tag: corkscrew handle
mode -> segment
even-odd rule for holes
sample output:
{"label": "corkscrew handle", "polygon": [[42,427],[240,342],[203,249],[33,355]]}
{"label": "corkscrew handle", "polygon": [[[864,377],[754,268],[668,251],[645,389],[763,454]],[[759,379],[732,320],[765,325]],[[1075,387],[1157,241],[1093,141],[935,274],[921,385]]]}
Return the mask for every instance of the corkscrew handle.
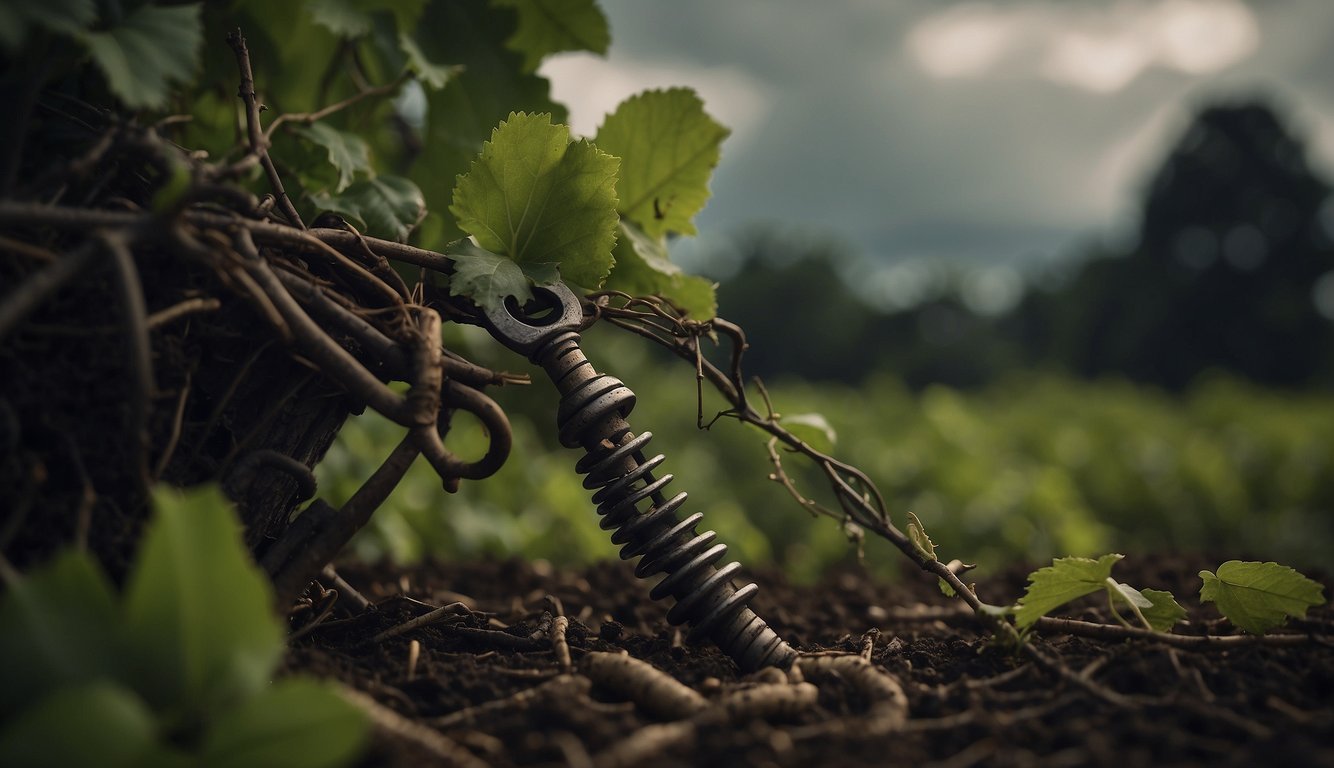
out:
{"label": "corkscrew handle", "polygon": [[615,377],[596,372],[579,345],[583,316],[581,302],[566,286],[535,289],[537,309],[526,311],[510,305],[486,311],[483,322],[497,339],[542,367],[561,393],[557,416],[560,443],[569,448],[583,447],[587,454],[575,465],[590,490],[604,529],[613,529],[612,542],[621,545],[620,558],[642,557],[634,573],[642,579],[662,572],[665,576],[650,592],[651,599],[675,598],[667,617],[672,624],[691,624],[690,640],[711,639],[746,672],[766,666],[790,667],[797,653],[747,606],[759,588],[753,583],[737,589],[731,580],[741,568],[735,561],[718,569],[714,566],[728,551],[711,530],[700,534],[693,529],[703,518],[698,512],[678,522],[675,513],[688,497],[684,492],[667,499],[662,490],[674,479],[671,475],[655,476],[654,471],[666,458],[660,454],[646,459],[643,452],[653,434],[634,434],[626,420],[637,401],[633,392]]}

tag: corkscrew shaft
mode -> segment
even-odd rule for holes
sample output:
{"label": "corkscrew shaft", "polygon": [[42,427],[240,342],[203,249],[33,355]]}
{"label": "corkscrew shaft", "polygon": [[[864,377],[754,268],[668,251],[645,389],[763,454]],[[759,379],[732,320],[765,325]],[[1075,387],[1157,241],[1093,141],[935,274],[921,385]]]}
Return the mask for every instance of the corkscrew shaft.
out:
{"label": "corkscrew shaft", "polygon": [[650,592],[652,599],[674,598],[675,603],[666,616],[671,624],[690,624],[689,640],[710,639],[733,658],[741,669],[748,671],[767,666],[790,667],[797,653],[747,606],[759,587],[752,583],[738,588],[731,581],[740,569],[739,562],[715,567],[727,552],[727,545],[715,542],[715,531],[694,532],[703,516],[697,513],[678,521],[676,513],[688,496],[683,492],[669,497],[663,492],[674,476],[654,473],[666,458],[660,454],[646,459],[644,451],[653,434],[634,434],[627,419],[637,400],[633,392],[617,378],[596,371],[581,349],[579,331],[583,315],[578,299],[562,285],[545,291],[543,297],[557,305],[545,322],[517,315],[508,308],[486,313],[487,325],[496,337],[543,368],[561,395],[557,416],[559,441],[568,448],[582,447],[586,453],[576,466],[602,518],[601,527],[613,531],[612,542],[621,545],[621,559],[641,558],[634,573],[640,578],[666,574]]}

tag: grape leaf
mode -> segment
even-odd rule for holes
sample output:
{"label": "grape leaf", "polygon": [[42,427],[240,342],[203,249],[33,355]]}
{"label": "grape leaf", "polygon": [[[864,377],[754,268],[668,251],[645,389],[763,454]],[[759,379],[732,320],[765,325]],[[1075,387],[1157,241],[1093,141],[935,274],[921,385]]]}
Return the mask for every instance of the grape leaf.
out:
{"label": "grape leaf", "polygon": [[1104,583],[1113,600],[1117,599],[1141,609],[1152,607],[1153,603],[1137,589],[1109,577]]}
{"label": "grape leaf", "polygon": [[1119,554],[1107,554],[1096,560],[1079,557],[1056,558],[1052,565],[1040,569],[1029,575],[1029,585],[1024,595],[1020,598],[1015,614],[1016,624],[1021,629],[1032,624],[1052,610],[1082,596],[1094,593],[1105,588],[1113,566],[1124,557]]}
{"label": "grape leaf", "polygon": [[424,215],[425,203],[420,189],[411,181],[402,177],[384,175],[375,178],[356,181],[340,194],[318,193],[311,195],[312,202],[321,209],[343,215],[366,234],[389,238],[401,242],[406,240],[409,234]]}
{"label": "grape leaf", "polygon": [[510,258],[492,253],[465,239],[449,244],[443,252],[455,260],[454,270],[450,277],[450,295],[467,297],[483,308],[490,309],[501,305],[506,297],[514,296],[521,305],[534,298],[530,285],[552,285],[560,280],[554,264],[534,264],[521,266]]}
{"label": "grape leaf", "polygon": [[1167,632],[1177,623],[1184,619],[1186,615],[1185,609],[1178,603],[1170,592],[1152,589],[1145,589],[1140,591],[1141,595],[1151,603],[1148,608],[1141,607],[1140,612],[1155,631]]}
{"label": "grape leaf", "polygon": [[1203,581],[1199,596],[1202,602],[1214,601],[1220,612],[1236,626],[1252,634],[1263,634],[1280,625],[1289,617],[1303,618],[1308,608],[1325,603],[1322,586],[1291,568],[1274,562],[1247,562],[1232,560],[1219,565],[1216,574],[1207,570],[1200,571],[1199,575]]}
{"label": "grape leaf", "polygon": [[1105,583],[1114,607],[1117,599],[1133,607],[1136,614],[1143,617],[1151,629],[1162,632],[1167,631],[1185,616],[1185,610],[1175,600],[1171,593],[1159,590],[1147,589],[1141,591],[1128,585],[1109,578]]}
{"label": "grape leaf", "polygon": [[329,161],[338,172],[338,181],[334,191],[340,194],[351,184],[356,173],[361,172],[370,172],[371,168],[369,144],[358,135],[338,130],[322,122],[316,122],[306,126],[299,126],[294,129],[300,136],[325,149]]}
{"label": "grape leaf", "polygon": [[715,283],[704,278],[687,274],[669,260],[666,245],[662,237],[651,238],[631,222],[623,219],[619,223],[617,244],[614,254],[615,267],[604,288],[620,291],[634,296],[655,295],[669,300],[694,320],[707,321],[717,314]]}
{"label": "grape leaf", "polygon": [[570,142],[568,126],[552,124],[550,114],[513,113],[496,128],[467,173],[458,180],[450,209],[462,229],[472,235],[483,248],[507,256],[522,264],[557,263],[563,279],[591,289],[601,286],[612,266],[617,223],[615,188],[618,160],[584,141]]}
{"label": "grape leaf", "polygon": [[187,82],[192,78],[198,62],[202,35],[201,6],[196,4],[165,7],[141,5],[122,19],[118,24],[103,31],[83,32],[81,36],[93,60],[104,74],[113,93],[130,109],[164,107],[173,82]]}
{"label": "grape leaf", "polygon": [[251,560],[231,505],[216,487],[203,487],[186,492],[159,490],[153,494],[154,517],[149,524],[128,581],[123,604],[126,673],[134,688],[156,709],[173,709],[187,716],[202,716],[263,689],[283,651],[282,629],[272,611],[272,594],[267,578]]}
{"label": "grape leaf", "polygon": [[550,82],[536,74],[523,72],[521,56],[505,48],[503,43],[515,32],[517,16],[511,10],[491,7],[485,0],[456,0],[429,4],[412,38],[420,52],[433,64],[457,66],[462,69],[441,88],[427,88],[427,120],[424,128],[421,153],[411,167],[410,176],[422,187],[430,211],[441,215],[440,225],[420,241],[423,246],[437,249],[465,235],[448,213],[456,177],[467,170],[496,125],[514,111],[553,114],[553,122],[565,122],[567,110],[550,99]]}
{"label": "grape leaf", "polygon": [[524,56],[523,66],[526,71],[535,71],[545,56],[553,53],[584,50],[605,55],[610,42],[610,36],[606,18],[593,0],[496,0],[496,5],[513,8],[517,13],[518,21],[516,31],[506,42],[506,46]]}
{"label": "grape leaf", "polygon": [[97,18],[97,8],[94,0],[24,0],[0,4],[0,48],[11,54],[28,40],[30,27],[36,27],[57,33],[74,36],[93,24]]}
{"label": "grape leaf", "polygon": [[677,88],[644,92],[621,103],[598,130],[595,143],[603,150],[621,158],[621,172],[617,190],[620,201],[618,210],[653,238],[669,233],[696,234],[693,218],[703,207],[710,195],[708,182],[719,159],[721,142],[731,133],[705,113],[702,102],[692,89]]}

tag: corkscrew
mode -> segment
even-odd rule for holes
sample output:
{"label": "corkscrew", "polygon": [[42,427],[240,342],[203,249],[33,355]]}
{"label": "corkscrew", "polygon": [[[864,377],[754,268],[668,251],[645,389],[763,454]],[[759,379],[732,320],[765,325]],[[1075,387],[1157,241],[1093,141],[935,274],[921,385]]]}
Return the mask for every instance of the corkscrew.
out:
{"label": "corkscrew", "polygon": [[797,653],[747,606],[759,589],[753,582],[737,589],[731,581],[741,567],[737,561],[715,569],[729,548],[716,540],[715,531],[694,532],[703,515],[698,512],[678,521],[676,513],[688,496],[683,491],[667,499],[663,489],[674,479],[671,474],[654,475],[666,457],[660,454],[646,459],[643,452],[653,433],[634,434],[626,420],[636,402],[636,396],[620,379],[595,371],[580,347],[583,312],[580,301],[564,284],[535,289],[539,309],[529,312],[510,303],[483,313],[484,324],[495,338],[543,368],[561,395],[557,413],[558,440],[568,448],[583,447],[587,454],[576,463],[576,471],[585,476],[583,486],[592,491],[603,530],[613,530],[611,541],[621,546],[621,559],[641,558],[634,572],[640,578],[666,574],[650,592],[651,599],[675,598],[666,618],[674,625],[690,623],[689,641],[711,639],[746,672],[767,666],[790,667]]}

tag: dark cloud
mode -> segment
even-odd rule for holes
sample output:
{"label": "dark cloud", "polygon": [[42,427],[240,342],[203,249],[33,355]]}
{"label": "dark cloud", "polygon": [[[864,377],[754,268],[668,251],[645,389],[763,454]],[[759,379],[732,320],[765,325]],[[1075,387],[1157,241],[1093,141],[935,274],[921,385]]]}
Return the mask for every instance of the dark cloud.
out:
{"label": "dark cloud", "polygon": [[[1334,2],[1308,0],[1243,4],[1238,0],[1145,0],[1141,2],[1067,2],[943,3],[936,0],[805,2],[798,0],[680,0],[670,3],[605,0],[613,32],[613,49],[607,62],[556,61],[551,68],[560,95],[579,109],[610,109],[606,101],[666,78],[701,89],[714,112],[737,125],[714,182],[715,197],[700,219],[702,232],[726,233],[764,222],[837,235],[867,258],[888,262],[913,258],[1016,262],[1045,259],[1128,217],[1145,179],[1200,103],[1229,93],[1274,93],[1323,159],[1334,155]],[[602,92],[580,94],[580,82]]]}

